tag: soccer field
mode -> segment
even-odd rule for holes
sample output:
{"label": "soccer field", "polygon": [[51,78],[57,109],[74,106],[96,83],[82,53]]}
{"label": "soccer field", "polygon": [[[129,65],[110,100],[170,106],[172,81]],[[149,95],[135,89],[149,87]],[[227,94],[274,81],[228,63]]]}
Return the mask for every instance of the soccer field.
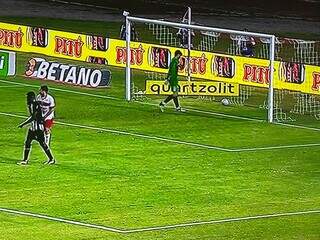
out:
{"label": "soccer field", "polygon": [[[26,62],[31,55],[18,53],[18,68],[17,77],[0,78],[0,239],[11,240],[39,239],[43,240],[110,239],[286,239],[320,239],[320,217],[320,122],[315,120],[303,127],[297,125],[269,124],[264,120],[267,111],[248,107],[223,106],[219,103],[182,98],[180,103],[189,110],[185,113],[177,113],[170,107],[162,114],[158,107],[160,98],[129,102],[124,101],[124,69],[112,68],[112,86],[106,89],[88,89],[27,79],[23,75]],[[56,123],[54,127],[51,147],[57,161],[56,165],[44,165],[45,155],[35,142],[30,157],[30,165],[20,166],[15,163],[21,160],[26,129],[17,129],[18,124],[27,116],[25,96],[28,91],[37,91],[42,83],[47,84],[56,101]],[[70,61],[60,60],[60,62],[76,64]]]}
{"label": "soccer field", "polygon": [[[2,239],[213,239],[319,239],[319,171],[320,135],[318,129],[306,129],[277,125],[271,125],[264,122],[211,114],[209,109],[203,109],[208,113],[190,112],[179,114],[170,109],[162,114],[154,104],[128,103],[119,98],[92,91],[60,85],[49,85],[51,94],[55,96],[57,104],[57,121],[53,133],[52,150],[59,164],[52,166],[42,165],[45,158],[39,147],[34,143],[29,167],[16,165],[22,154],[25,130],[18,129],[17,125],[26,114],[25,93],[30,90],[37,91],[41,83],[35,80],[30,81],[19,78],[0,81],[1,167],[1,183],[0,218]],[[66,224],[63,220],[69,220],[76,224]]]}

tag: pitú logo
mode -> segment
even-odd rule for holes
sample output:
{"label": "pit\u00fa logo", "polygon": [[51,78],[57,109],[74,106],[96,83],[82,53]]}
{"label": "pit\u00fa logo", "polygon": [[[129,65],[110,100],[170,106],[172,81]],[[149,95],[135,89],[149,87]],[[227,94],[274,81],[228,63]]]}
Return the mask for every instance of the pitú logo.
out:
{"label": "pit\u00fa logo", "polygon": [[16,31],[4,29],[0,29],[0,45],[1,45],[12,48],[21,48],[22,44],[22,40],[23,34],[21,28],[17,28],[19,29]]}

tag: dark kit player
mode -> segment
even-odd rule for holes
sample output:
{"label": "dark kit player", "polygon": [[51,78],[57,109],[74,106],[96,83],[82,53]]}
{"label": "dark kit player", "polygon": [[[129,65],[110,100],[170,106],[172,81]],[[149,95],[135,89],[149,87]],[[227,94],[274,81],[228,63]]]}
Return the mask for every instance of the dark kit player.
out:
{"label": "dark kit player", "polygon": [[30,124],[27,135],[25,143],[23,160],[18,164],[24,165],[28,164],[28,159],[31,148],[31,144],[33,140],[34,140],[38,141],[48,158],[47,164],[53,164],[56,162],[55,161],[52,154],[50,149],[46,143],[45,144],[44,127],[44,123],[41,110],[40,105],[37,101],[36,103],[36,97],[34,92],[28,92],[27,95],[27,104],[30,115],[27,119],[18,126],[20,128],[28,124]]}

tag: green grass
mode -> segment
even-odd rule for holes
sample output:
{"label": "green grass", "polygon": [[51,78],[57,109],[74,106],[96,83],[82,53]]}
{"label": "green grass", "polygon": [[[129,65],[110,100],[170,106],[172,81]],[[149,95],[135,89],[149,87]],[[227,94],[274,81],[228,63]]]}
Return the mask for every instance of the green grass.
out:
{"label": "green grass", "polygon": [[[52,148],[59,164],[51,167],[42,166],[44,155],[36,145],[32,151],[30,167],[20,167],[15,165],[21,155],[25,131],[15,128],[21,119],[1,116],[1,137],[0,144],[2,151],[0,159],[2,189],[0,206],[63,218],[126,229],[235,217],[306,210],[319,208],[319,147],[286,149],[235,153],[229,153],[96,131],[63,126],[58,124],[54,128]],[[320,138],[319,133],[315,131],[291,128],[250,121],[194,113],[178,114],[169,109],[162,115],[155,106],[136,103],[128,103],[122,100],[110,100],[67,93],[50,89],[57,102],[57,121],[107,128],[229,148],[244,148],[313,143],[319,142]],[[220,239],[318,239],[319,215],[298,216],[243,222],[193,227],[167,231],[125,235],[110,233],[36,219],[9,215],[1,212],[1,222],[9,226],[0,231],[6,239],[25,239],[25,235],[31,238],[56,239],[212,239],[212,237]],[[0,87],[0,111],[22,115],[26,114],[24,94],[35,87]],[[115,72],[112,88],[105,90],[97,90],[99,94],[114,96],[122,92],[124,82],[116,82],[122,75]],[[36,85],[41,85],[38,80],[26,80],[22,77],[17,77],[11,81]],[[89,92],[94,91],[51,84],[48,87]],[[205,110],[211,110],[208,104],[198,103]],[[2,82],[0,86],[13,86]],[[80,101],[82,107],[77,107]]]}
{"label": "green grass", "polygon": [[[320,179],[319,146],[299,148],[285,148],[274,150],[259,150],[248,152],[227,152],[125,135],[56,124],[53,130],[52,150],[58,162],[55,166],[46,166],[41,163],[46,159],[38,145],[34,143],[29,166],[19,166],[15,163],[21,158],[26,130],[16,128],[23,119],[0,115],[0,208],[8,208],[72,220],[124,229],[131,229],[239,217],[320,209]],[[113,76],[111,88],[97,90],[78,88],[62,84],[48,83],[50,91],[57,101],[56,121],[110,129],[233,149],[320,143],[320,131],[288,127],[191,111],[179,115],[169,108],[161,114],[157,106],[143,103],[159,104],[159,98],[151,98],[143,102],[124,102],[124,70],[111,67]],[[42,239],[47,240],[92,239],[202,239],[319,239],[320,215],[314,214],[215,224],[130,234],[114,233],[35,218],[0,212],[0,237],[7,240]],[[0,81],[0,112],[27,115],[24,96],[28,90],[36,91],[42,82],[23,78],[24,65],[31,55],[18,53],[18,76],[5,80],[34,86],[16,86]],[[263,119],[267,111],[251,107],[224,107],[215,102],[184,98],[180,101],[185,106],[209,112],[220,112],[232,115]],[[109,96],[118,99],[107,99],[64,92],[59,89]],[[309,119],[305,125],[320,128],[319,121]],[[140,79],[144,77],[139,71],[133,76]],[[60,60],[68,63],[77,64],[71,61]]]}

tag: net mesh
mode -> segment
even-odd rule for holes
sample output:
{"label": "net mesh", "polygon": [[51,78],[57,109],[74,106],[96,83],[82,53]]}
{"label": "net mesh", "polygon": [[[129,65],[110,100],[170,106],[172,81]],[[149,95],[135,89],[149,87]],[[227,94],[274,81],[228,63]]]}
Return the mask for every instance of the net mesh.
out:
{"label": "net mesh", "polygon": [[[190,30],[192,39],[191,49],[218,54],[222,56],[242,56],[268,60],[270,55],[270,44],[268,39],[206,31]],[[305,64],[320,66],[320,45],[318,41],[311,41],[279,37],[276,37],[275,48],[275,60],[280,61],[280,72],[283,76],[285,82],[291,81],[297,84],[302,83],[304,79],[297,77],[295,71],[299,68],[299,75],[303,74]],[[320,102],[319,95],[314,95],[301,92],[284,89],[274,89],[274,109],[273,114],[275,121],[284,122],[298,121],[301,116],[319,120],[320,118]],[[189,98],[206,102],[219,103],[222,98],[227,98],[231,106],[243,106],[262,110],[256,115],[266,117],[268,108],[268,89],[254,86],[239,85],[239,96],[220,97],[214,96],[194,96]],[[144,24],[148,30],[148,34],[152,34],[152,38],[146,38],[146,42],[161,45],[165,47],[176,47],[186,49],[186,44],[188,33],[188,29],[180,29],[152,23]],[[133,82],[132,89],[134,98],[140,100],[148,100],[158,97],[152,96],[146,97],[144,88],[144,84]],[[167,74],[165,73],[143,71],[137,74],[143,75],[144,80],[157,80],[161,81],[165,80]],[[225,68],[225,72],[217,70],[217,76],[227,77],[234,70]],[[218,65],[220,61],[227,61],[225,57],[220,59],[216,59]],[[184,75],[180,80],[186,80]],[[220,80],[227,82],[228,78]],[[191,57],[190,61],[196,61]],[[185,22],[184,18],[181,22]],[[192,81],[197,79],[190,79]],[[192,104],[192,102],[187,103]]]}

